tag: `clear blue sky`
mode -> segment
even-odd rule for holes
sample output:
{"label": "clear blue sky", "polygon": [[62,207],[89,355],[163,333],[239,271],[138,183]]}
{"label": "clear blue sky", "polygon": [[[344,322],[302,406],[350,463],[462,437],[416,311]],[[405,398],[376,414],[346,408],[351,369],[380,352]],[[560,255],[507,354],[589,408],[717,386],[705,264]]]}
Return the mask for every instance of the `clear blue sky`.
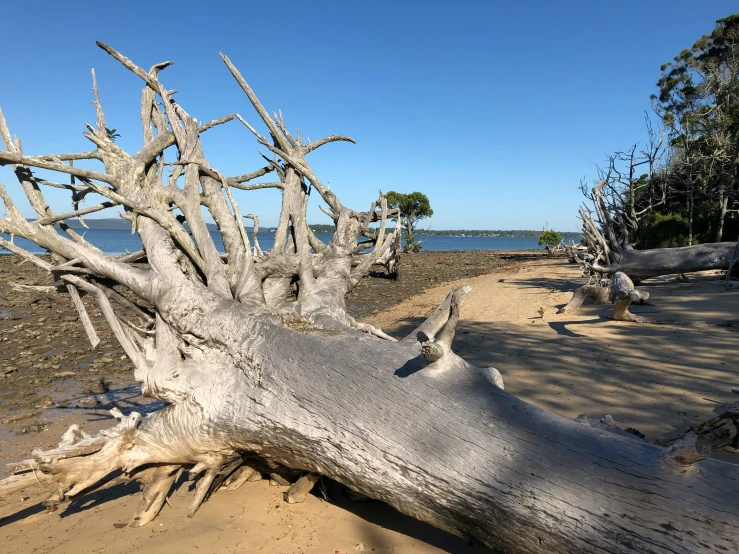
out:
{"label": "clear blue sky", "polygon": [[[715,20],[739,10],[735,1],[636,0],[615,2],[573,1],[388,1],[174,2],[26,1],[6,2],[2,7],[4,55],[0,84],[0,103],[13,133],[22,137],[26,154],[60,153],[91,148],[82,135],[85,122],[94,122],[89,69],[95,68],[108,123],[122,135],[118,144],[131,151],[140,148],[139,96],[142,83],[95,46],[95,40],[106,42],[146,68],[165,59],[177,61],[161,77],[188,112],[204,121],[236,111],[255,124],[257,117],[217,54],[225,52],[239,68],[269,110],[281,109],[288,125],[315,140],[327,134],[348,134],[358,143],[327,145],[310,158],[315,172],[338,193],[345,205],[364,210],[380,190],[427,192],[436,215],[422,226],[434,229],[540,229],[545,222],[559,230],[576,230],[580,177],[593,178],[594,166],[608,153],[643,139],[643,112],[649,109],[661,65],[714,27]],[[260,166],[253,137],[238,122],[208,132],[204,141],[211,164],[227,174],[242,173]],[[258,212],[264,225],[275,225],[278,209],[277,191],[244,192],[238,201],[243,212]],[[16,193],[20,192],[9,168],[1,168],[0,179]],[[50,204],[60,212],[70,207],[62,196],[49,194]],[[328,222],[314,204],[308,217],[311,223]]]}

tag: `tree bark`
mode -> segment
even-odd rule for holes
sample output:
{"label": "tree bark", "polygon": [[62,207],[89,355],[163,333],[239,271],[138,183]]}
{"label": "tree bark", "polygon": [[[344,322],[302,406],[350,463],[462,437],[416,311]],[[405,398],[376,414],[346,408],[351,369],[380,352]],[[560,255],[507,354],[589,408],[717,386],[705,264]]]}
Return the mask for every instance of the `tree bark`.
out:
{"label": "tree bark", "polygon": [[727,269],[732,259],[736,243],[731,242],[709,243],[683,247],[642,250],[628,249],[623,252],[618,262],[607,266],[593,265],[594,269],[599,272],[611,274],[621,271],[633,279],[642,279],[664,275],[702,271]]}

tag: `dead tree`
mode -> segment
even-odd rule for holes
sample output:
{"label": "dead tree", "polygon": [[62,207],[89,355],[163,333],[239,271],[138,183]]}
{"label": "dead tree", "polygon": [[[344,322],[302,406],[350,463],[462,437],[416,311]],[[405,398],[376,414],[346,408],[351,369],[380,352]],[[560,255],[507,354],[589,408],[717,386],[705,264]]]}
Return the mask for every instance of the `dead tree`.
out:
{"label": "dead tree", "polygon": [[580,256],[580,262],[589,273],[609,276],[621,271],[633,279],[639,280],[658,276],[712,270],[727,270],[733,258],[737,243],[732,242],[710,243],[684,247],[637,250],[630,246],[627,227],[622,216],[617,202],[607,200],[603,191],[608,183],[604,179],[595,185],[592,191],[594,210],[580,209],[580,216],[583,222],[583,230],[584,242],[589,246],[589,256]]}
{"label": "dead tree", "polygon": [[[133,363],[144,393],[166,402],[166,408],[148,415],[114,413],[121,423],[93,437],[71,427],[56,450],[35,451],[31,460],[12,468],[18,472],[0,483],[0,496],[45,482],[58,485],[52,503],[90,491],[118,472],[145,485],[132,525],[142,526],[157,515],[180,468],[200,476],[189,514],[230,477],[229,488],[249,480],[258,467],[299,469],[310,474],[295,490],[297,500],[318,474],[328,476],[363,494],[387,502],[404,513],[507,553],[653,552],[690,553],[733,549],[739,532],[739,481],[735,465],[707,459],[686,466],[669,456],[665,448],[579,424],[529,405],[504,391],[498,370],[473,368],[450,349],[461,304],[469,289],[459,288],[412,334],[396,342],[379,330],[353,320],[344,311],[344,296],[393,240],[384,227],[389,214],[383,196],[364,213],[349,210],[312,172],[305,155],[326,143],[349,138],[335,135],[309,144],[289,132],[281,116],[270,116],[231,62],[222,57],[269,131],[264,136],[250,126],[260,144],[273,154],[261,170],[230,178],[209,165],[201,148],[200,134],[229,118],[201,124],[184,111],[158,79],[167,62],[145,71],[111,48],[99,45],[142,80],[143,148],[131,156],[108,138],[103,110],[95,94],[97,124],[84,133],[96,148],[83,154],[26,156],[2,126],[7,151],[0,153],[1,163],[12,164],[40,220],[26,222],[4,189],[0,189],[9,216],[0,220],[0,231],[28,239],[55,254],[51,262],[41,261],[4,239],[2,246],[39,264],[71,287],[94,297]],[[79,195],[92,190],[122,208],[143,242],[143,252],[119,258],[102,253],[68,230],[65,237],[53,227],[83,210],[57,215],[47,206],[40,191],[43,185],[62,186]],[[232,189],[279,188],[283,200],[274,248],[263,256],[253,254]],[[305,207],[310,189],[318,193],[336,222],[336,233],[327,245],[312,235],[305,222]],[[358,239],[374,220],[379,224],[371,257],[356,259]],[[217,251],[207,230],[201,207],[212,215],[223,235],[225,257]],[[76,176],[74,185],[39,180],[30,167]],[[64,162],[79,159],[98,160],[103,170],[84,169]],[[255,175],[277,174],[274,183],[245,184]],[[148,265],[131,263],[145,256]],[[171,148],[178,156],[164,158]]]}

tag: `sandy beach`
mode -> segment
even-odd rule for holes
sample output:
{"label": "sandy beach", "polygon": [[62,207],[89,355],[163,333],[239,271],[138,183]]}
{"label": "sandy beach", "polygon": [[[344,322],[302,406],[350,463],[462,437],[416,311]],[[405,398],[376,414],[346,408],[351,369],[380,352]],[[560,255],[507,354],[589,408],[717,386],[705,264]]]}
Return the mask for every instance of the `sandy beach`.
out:
{"label": "sandy beach", "polygon": [[[378,277],[365,279],[349,300],[358,316],[398,338],[410,331],[441,302],[452,286],[468,282],[474,290],[465,303],[454,344],[455,351],[478,367],[495,366],[502,373],[508,392],[569,419],[584,413],[597,418],[609,413],[621,427],[634,427],[651,439],[669,437],[716,413],[736,399],[729,388],[739,385],[733,354],[739,337],[737,328],[714,325],[739,314],[739,295],[726,291],[717,271],[693,275],[684,283],[672,278],[647,280],[640,286],[651,294],[648,304],[632,308],[634,312],[672,323],[656,325],[613,322],[598,315],[602,307],[587,305],[576,315],[555,315],[583,280],[576,265],[540,254],[491,254],[485,259],[470,253],[430,253],[408,258],[400,284]],[[185,518],[192,483],[182,478],[158,518],[142,530],[124,526],[138,502],[137,484],[107,488],[52,510],[40,504],[48,492],[39,487],[0,500],[0,538],[5,553],[50,552],[255,552],[311,554],[489,552],[484,548],[415,521],[378,502],[351,503],[340,485],[327,481],[302,504],[288,505],[282,501],[283,487],[271,486],[267,480],[247,484],[236,492],[217,492],[192,519]],[[0,477],[7,475],[4,464],[26,458],[34,447],[52,447],[71,423],[79,423],[89,432],[110,426],[109,408],[144,411],[157,406],[140,396],[132,379],[131,366],[91,303],[90,310],[102,343],[90,352],[80,323],[62,294],[10,291],[9,281],[49,285],[42,274],[5,258],[0,289],[0,446]],[[737,462],[738,455],[719,451],[715,456]]]}

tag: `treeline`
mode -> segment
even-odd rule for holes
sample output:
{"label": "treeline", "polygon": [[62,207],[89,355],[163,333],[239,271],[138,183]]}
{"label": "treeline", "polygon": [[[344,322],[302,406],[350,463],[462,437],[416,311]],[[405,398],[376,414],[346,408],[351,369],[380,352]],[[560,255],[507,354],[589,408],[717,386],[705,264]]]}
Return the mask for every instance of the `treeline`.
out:
{"label": "treeline", "polygon": [[[486,237],[515,237],[538,238],[541,234],[543,230],[462,230],[416,230],[415,234],[421,236],[460,236],[477,237],[481,236]],[[571,239],[579,241],[581,236],[581,232],[559,232],[564,239]]]}
{"label": "treeline", "polygon": [[[451,236],[495,236],[518,237],[530,237],[537,238],[542,231],[526,230],[418,230],[415,234],[426,236],[432,235]],[[110,218],[84,218],[85,223],[89,229],[121,229],[130,230],[131,224],[127,220]],[[317,224],[308,226],[316,233],[335,233],[335,226],[331,224]],[[580,232],[561,232],[562,238],[579,240]],[[82,224],[76,219],[70,219],[65,221],[72,229],[83,229]],[[259,231],[272,232],[277,228],[273,227],[261,226]],[[208,224],[208,228],[213,231],[218,231],[216,224]],[[247,231],[251,232],[251,227],[247,227]]]}
{"label": "treeline", "polygon": [[[739,13],[717,21],[715,29],[678,54],[672,61],[664,64],[657,84],[658,92],[651,97],[657,124],[646,116],[648,140],[607,157],[606,164],[598,169],[598,180],[605,180],[602,199],[621,237],[638,248],[647,248],[690,245],[703,242],[736,241],[739,234],[739,81]],[[593,201],[592,184],[584,181],[580,183],[584,194]]]}

